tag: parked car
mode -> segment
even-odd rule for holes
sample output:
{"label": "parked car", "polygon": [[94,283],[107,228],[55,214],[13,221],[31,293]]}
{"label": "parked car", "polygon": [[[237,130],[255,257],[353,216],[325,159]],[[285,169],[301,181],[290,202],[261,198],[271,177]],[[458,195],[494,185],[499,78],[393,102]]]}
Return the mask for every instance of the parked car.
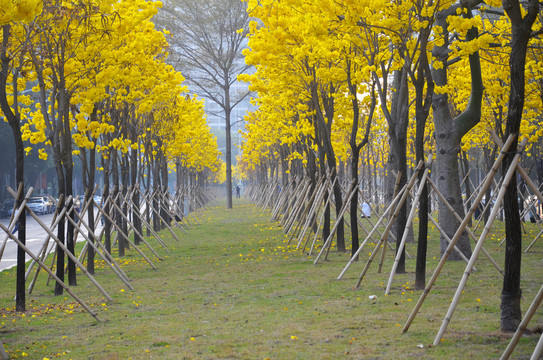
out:
{"label": "parked car", "polygon": [[48,205],[46,201],[45,201],[43,197],[33,197],[28,200],[27,205],[34,213],[39,214],[46,214],[48,209]]}

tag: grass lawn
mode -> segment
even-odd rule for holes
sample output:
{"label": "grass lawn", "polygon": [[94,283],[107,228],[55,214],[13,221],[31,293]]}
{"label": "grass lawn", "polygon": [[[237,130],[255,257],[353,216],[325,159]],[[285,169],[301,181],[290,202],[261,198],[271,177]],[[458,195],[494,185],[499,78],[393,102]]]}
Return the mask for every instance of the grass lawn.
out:
{"label": "grass lawn", "polygon": [[[98,322],[68,295],[54,297],[52,282],[47,286],[43,272],[33,293],[27,297],[28,310],[25,314],[14,313],[15,269],[0,273],[0,333],[7,352],[12,358],[43,359],[387,359],[411,358],[442,359],[486,359],[499,357],[507,345],[510,336],[499,332],[501,276],[485,257],[480,257],[440,346],[431,346],[464,270],[465,262],[449,262],[408,332],[402,335],[401,330],[421,292],[413,290],[415,259],[407,260],[407,274],[396,275],[390,295],[383,296],[393,259],[389,250],[382,273],[377,273],[377,260],[373,263],[359,290],[353,288],[373,245],[362,252],[361,261],[352,266],[341,281],[335,280],[350,257],[332,249],[327,260],[313,266],[313,259],[291,246],[286,247],[286,238],[279,226],[268,221],[270,214],[243,200],[234,200],[234,210],[227,210],[223,202],[201,213],[203,221],[189,229],[187,234],[177,231],[181,239],[178,243],[166,230],[160,233],[169,247],[169,254],[151,238],[150,243],[164,260],[152,259],[158,269],[153,271],[133,248],[121,262],[136,291],[130,291],[110,270],[99,263],[95,278],[114,298],[114,303],[107,303],[101,293],[80,273],[74,292],[94,309],[102,321]],[[525,312],[542,283],[541,268],[543,245],[542,239],[530,252],[524,255],[522,308]],[[539,338],[538,334],[523,337],[512,356],[516,359],[529,358]],[[485,244],[488,251],[503,265],[503,248],[498,246],[503,225],[498,222],[495,230]],[[439,255],[438,234],[432,230],[428,260],[428,279],[437,264]],[[535,224],[525,224],[528,232],[525,243],[539,231]],[[534,328],[543,322],[540,310],[529,326]],[[416,245],[410,242],[406,250],[412,255],[416,255]],[[150,258],[151,252],[142,248]]]}

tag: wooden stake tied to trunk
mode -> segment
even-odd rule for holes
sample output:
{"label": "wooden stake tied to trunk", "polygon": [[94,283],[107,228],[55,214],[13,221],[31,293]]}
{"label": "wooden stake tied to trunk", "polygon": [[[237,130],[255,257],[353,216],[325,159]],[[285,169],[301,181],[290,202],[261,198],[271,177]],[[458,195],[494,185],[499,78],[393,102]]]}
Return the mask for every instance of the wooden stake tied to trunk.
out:
{"label": "wooden stake tied to trunk", "polygon": [[446,262],[450,253],[451,253],[453,248],[456,244],[469,221],[469,220],[474,213],[479,203],[482,199],[487,188],[491,185],[493,177],[497,173],[506,153],[516,137],[511,134],[502,148],[498,157],[495,161],[485,181],[483,186],[470,210],[467,213],[448,246],[433,274],[410,315],[402,331],[403,333],[407,332],[411,324],[431,290]]}
{"label": "wooden stake tied to trunk", "polygon": [[512,178],[515,174],[516,165],[517,165],[522,151],[528,142],[528,138],[524,138],[519,146],[519,150],[514,157],[512,162],[505,176],[497,198],[496,203],[491,213],[488,221],[476,245],[469,262],[465,269],[464,273],[448,311],[444,319],[441,327],[434,341],[434,346],[438,345],[450,321],[469,276],[471,273],[475,262],[486,238],[498,213],[500,205],[504,198],[507,186]]}

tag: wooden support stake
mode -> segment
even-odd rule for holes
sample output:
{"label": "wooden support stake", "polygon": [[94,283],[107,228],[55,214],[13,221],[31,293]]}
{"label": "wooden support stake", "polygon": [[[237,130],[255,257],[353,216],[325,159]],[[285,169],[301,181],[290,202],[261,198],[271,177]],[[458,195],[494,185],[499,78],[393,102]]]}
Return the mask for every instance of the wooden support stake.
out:
{"label": "wooden support stake", "polygon": [[[404,187],[394,198],[391,202],[387,208],[375,224],[370,232],[362,243],[357,251],[351,257],[351,258],[346,265],[339,275],[337,280],[343,279],[342,278],[346,272],[358,257],[363,248],[365,244],[377,230],[377,229],[388,215],[395,207],[397,202],[403,194],[406,188]],[[381,238],[378,244],[386,237],[386,231]],[[375,250],[372,254],[373,256],[377,255]],[[370,261],[374,258],[370,256]]]}
{"label": "wooden support stake", "polygon": [[473,266],[483,245],[485,239],[489,232],[500,209],[499,205],[502,204],[503,198],[505,194],[507,186],[515,172],[516,166],[520,158],[520,155],[527,143],[527,138],[524,138],[519,146],[519,152],[515,155],[509,168],[505,176],[494,207],[493,208],[488,221],[474,249],[469,262],[465,269],[464,273],[448,311],[444,319],[441,327],[434,341],[434,346],[438,345],[451,319],[467,280],[472,271]]}
{"label": "wooden support stake", "polygon": [[[402,331],[403,333],[407,332],[411,324],[432,288],[447,260],[453,248],[456,244],[465,228],[466,228],[470,218],[476,210],[476,206],[472,205],[471,209],[467,213],[452,239],[441,259],[433,274],[410,315]],[[504,158],[515,137],[514,135],[510,135],[499,154],[492,167],[476,199],[476,203],[480,202],[487,188],[491,185],[493,177],[499,169],[500,165]]]}
{"label": "wooden support stake", "polygon": [[24,250],[27,254],[40,264],[48,274],[56,280],[71,296],[92,316],[98,321],[101,321],[96,313],[91,310],[89,306],[74,293],[72,292],[70,288],[53,273],[48,267],[21,242],[20,242],[18,238],[14,236],[4,224],[0,223],[0,228],[6,232],[10,238],[16,242],[20,248]]}
{"label": "wooden support stake", "polygon": [[[536,296],[532,302],[530,306],[519,325],[514,335],[511,339],[507,347],[504,352],[500,358],[500,360],[507,360],[510,356],[527,328],[528,325],[543,300],[543,284],[539,290]],[[541,352],[535,357],[532,356],[532,359],[540,359]],[[541,337],[537,345],[539,347],[542,342]]]}
{"label": "wooden support stake", "polygon": [[[385,292],[385,296],[389,294],[393,279],[397,269],[408,235],[409,231],[408,230],[412,223],[414,217],[417,210],[417,207],[429,173],[429,166],[425,170],[417,191],[409,213],[404,232],[398,248],[396,252],[396,256],[393,265],[389,278]],[[408,195],[409,191],[406,192]]]}

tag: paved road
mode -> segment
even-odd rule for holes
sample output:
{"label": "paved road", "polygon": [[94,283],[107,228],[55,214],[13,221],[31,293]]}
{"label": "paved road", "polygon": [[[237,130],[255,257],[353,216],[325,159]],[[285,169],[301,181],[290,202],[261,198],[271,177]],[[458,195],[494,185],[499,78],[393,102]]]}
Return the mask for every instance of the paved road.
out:
{"label": "paved road", "polygon": [[[27,230],[26,245],[33,253],[37,255],[47,237],[47,232],[39,225],[35,219],[29,216],[27,219]],[[1,259],[0,260],[0,271],[11,268],[16,265],[17,244],[12,239],[8,239],[5,250]],[[38,215],[41,221],[46,224],[50,225],[53,217],[52,213],[47,215]],[[7,235],[0,228],[0,247]],[[0,222],[7,226],[9,219],[1,219]],[[77,241],[85,241],[83,237],[79,234]],[[53,241],[51,238],[49,247],[51,251]],[[26,257],[27,261],[32,259],[27,253]]]}

